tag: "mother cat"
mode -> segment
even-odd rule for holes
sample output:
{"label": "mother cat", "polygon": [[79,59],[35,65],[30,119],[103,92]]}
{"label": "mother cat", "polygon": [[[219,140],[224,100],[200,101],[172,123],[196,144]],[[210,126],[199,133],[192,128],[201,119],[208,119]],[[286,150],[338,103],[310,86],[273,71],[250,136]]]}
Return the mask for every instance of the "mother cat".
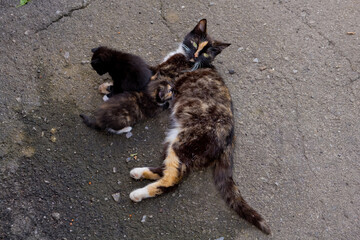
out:
{"label": "mother cat", "polygon": [[[157,66],[158,77],[174,77],[174,83],[176,92],[175,97],[171,104],[172,114],[171,113],[172,124],[165,141],[165,159],[161,167],[150,167],[134,168],[130,173],[131,177],[138,179],[144,178],[157,181],[130,193],[130,199],[138,203],[143,199],[159,195],[177,185],[185,174],[191,170],[209,166],[213,166],[213,173],[216,186],[227,203],[233,209],[243,218],[257,227],[266,234],[270,234],[270,228],[260,214],[250,207],[242,197],[238,188],[233,179],[232,169],[233,165],[234,138],[234,121],[231,96],[222,78],[214,67],[195,69],[205,65],[230,44],[214,41],[206,34],[206,20],[202,19],[193,30],[186,36],[183,45],[174,54],[167,57],[165,62]],[[188,60],[195,62],[193,71],[181,71]]]}

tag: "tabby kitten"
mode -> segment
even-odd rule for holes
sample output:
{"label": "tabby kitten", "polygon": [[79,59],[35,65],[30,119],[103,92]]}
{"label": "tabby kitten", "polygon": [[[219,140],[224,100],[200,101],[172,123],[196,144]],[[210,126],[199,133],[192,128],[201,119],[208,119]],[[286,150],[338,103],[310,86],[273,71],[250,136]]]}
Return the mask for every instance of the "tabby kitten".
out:
{"label": "tabby kitten", "polygon": [[91,65],[96,72],[100,75],[102,75],[108,72],[113,81],[113,85],[107,89],[111,92],[103,97],[105,101],[112,96],[116,94],[121,93],[125,91],[139,91],[144,90],[152,75],[152,73],[148,66],[143,59],[138,56],[118,51],[103,46],[96,48],[92,49],[93,55],[91,61]]}
{"label": "tabby kitten", "polygon": [[125,92],[115,95],[107,101],[103,103],[95,113],[93,119],[83,114],[79,114],[85,124],[89,127],[99,130],[107,130],[112,133],[119,134],[131,131],[134,124],[141,120],[154,116],[163,110],[163,109],[168,107],[168,102],[173,96],[173,87],[169,77],[165,77],[157,78],[158,74],[155,74],[151,79],[145,91],[137,92],[135,91]]}
{"label": "tabby kitten", "polygon": [[215,185],[229,206],[233,209],[242,217],[265,233],[270,235],[270,228],[260,214],[250,207],[242,197],[239,189],[233,179],[232,169],[233,165],[233,153],[235,144],[234,127],[234,120],[231,97],[229,91],[220,75],[214,67],[185,72],[163,74],[170,69],[184,68],[184,65],[173,65],[182,63],[193,54],[195,63],[201,61],[198,59],[202,54],[205,59],[209,58],[204,53],[217,55],[230,44],[211,41],[200,36],[206,36],[206,20],[202,19],[190,34],[199,37],[197,41],[189,39],[196,43],[197,49],[186,50],[186,56],[181,53],[170,56],[164,63],[160,65],[158,71],[162,73],[159,77],[178,76],[173,79],[176,92],[175,96],[171,103],[171,118],[172,124],[165,140],[165,159],[162,165],[158,167],[147,167],[135,168],[130,171],[130,176],[135,179],[145,178],[156,181],[130,193],[130,199],[135,202],[139,202],[143,199],[159,195],[175,186],[180,182],[184,175],[195,169],[212,166]]}

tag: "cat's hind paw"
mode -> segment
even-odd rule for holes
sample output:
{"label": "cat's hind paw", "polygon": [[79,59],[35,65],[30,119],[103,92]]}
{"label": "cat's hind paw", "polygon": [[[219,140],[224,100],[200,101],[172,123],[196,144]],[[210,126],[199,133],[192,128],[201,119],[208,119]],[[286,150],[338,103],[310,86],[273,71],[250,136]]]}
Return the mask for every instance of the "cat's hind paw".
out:
{"label": "cat's hind paw", "polygon": [[149,169],[147,167],[143,167],[141,168],[135,168],[130,171],[130,176],[135,179],[137,180],[142,178],[143,177],[143,173]]}
{"label": "cat's hind paw", "polygon": [[137,189],[131,192],[129,196],[132,201],[136,202],[140,202],[142,199],[150,197],[149,193],[146,187],[138,189]]}

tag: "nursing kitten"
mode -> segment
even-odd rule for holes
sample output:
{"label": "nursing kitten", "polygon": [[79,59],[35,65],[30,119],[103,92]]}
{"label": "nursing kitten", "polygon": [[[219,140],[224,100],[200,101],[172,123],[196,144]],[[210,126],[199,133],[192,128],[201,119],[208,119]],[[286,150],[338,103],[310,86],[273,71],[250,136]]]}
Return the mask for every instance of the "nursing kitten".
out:
{"label": "nursing kitten", "polygon": [[92,49],[93,55],[91,61],[91,65],[96,72],[100,75],[102,75],[108,72],[111,77],[113,81],[113,85],[109,87],[110,93],[104,96],[104,100],[106,100],[112,96],[116,94],[121,93],[125,91],[139,91],[144,90],[151,77],[152,73],[148,66],[143,59],[138,56],[118,51],[103,46],[96,48]]}
{"label": "nursing kitten", "polygon": [[108,130],[109,132],[119,134],[131,131],[134,124],[146,118],[152,117],[156,115],[168,106],[168,102],[173,96],[173,89],[170,77],[165,77],[157,78],[158,74],[156,74],[151,79],[147,86],[145,91],[138,92],[134,91],[125,92],[115,95],[101,105],[96,111],[93,119],[83,114],[79,114],[85,124],[89,127],[99,130]]}
{"label": "nursing kitten", "polygon": [[[198,41],[189,40],[193,47],[197,47],[196,51],[185,44],[190,49],[186,50],[187,57],[181,53],[170,56],[157,70],[161,73],[158,78],[177,76],[173,80],[176,93],[171,103],[171,118],[172,124],[165,140],[165,159],[162,165],[158,167],[147,167],[135,168],[130,171],[130,176],[135,179],[148,179],[156,181],[130,193],[131,201],[138,202],[146,198],[154,197],[168,191],[179,183],[184,175],[195,169],[212,166],[215,185],[228,205],[238,213],[238,215],[254,225],[266,234],[270,234],[270,228],[260,214],[250,207],[241,195],[239,189],[233,179],[233,153],[235,144],[234,127],[234,120],[231,96],[222,78],[215,68],[203,68],[192,71],[177,71],[187,66],[175,64],[181,64],[193,54],[193,60],[199,66],[203,66],[200,58],[205,60],[218,54],[230,44],[207,40],[210,38],[203,38],[206,34],[206,20],[202,19],[190,34],[198,37]],[[175,69],[175,73],[167,71]]]}

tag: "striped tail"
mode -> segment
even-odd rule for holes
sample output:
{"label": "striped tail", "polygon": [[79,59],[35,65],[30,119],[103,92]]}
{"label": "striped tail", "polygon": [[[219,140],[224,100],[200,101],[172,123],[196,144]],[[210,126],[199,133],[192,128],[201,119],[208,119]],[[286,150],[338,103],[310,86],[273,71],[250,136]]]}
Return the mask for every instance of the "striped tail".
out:
{"label": "striped tail", "polygon": [[83,114],[78,115],[83,119],[84,124],[85,124],[89,127],[97,130],[101,130],[101,128],[96,124],[96,120],[87,116]]}
{"label": "striped tail", "polygon": [[237,212],[239,216],[243,218],[247,221],[255,226],[259,229],[266,234],[270,234],[271,232],[270,228],[261,215],[248,205],[241,195],[239,189],[236,185],[233,179],[232,172],[232,148],[230,144],[222,155],[218,162],[215,164],[213,173],[214,177],[215,184],[217,188],[226,202],[231,208]]}

